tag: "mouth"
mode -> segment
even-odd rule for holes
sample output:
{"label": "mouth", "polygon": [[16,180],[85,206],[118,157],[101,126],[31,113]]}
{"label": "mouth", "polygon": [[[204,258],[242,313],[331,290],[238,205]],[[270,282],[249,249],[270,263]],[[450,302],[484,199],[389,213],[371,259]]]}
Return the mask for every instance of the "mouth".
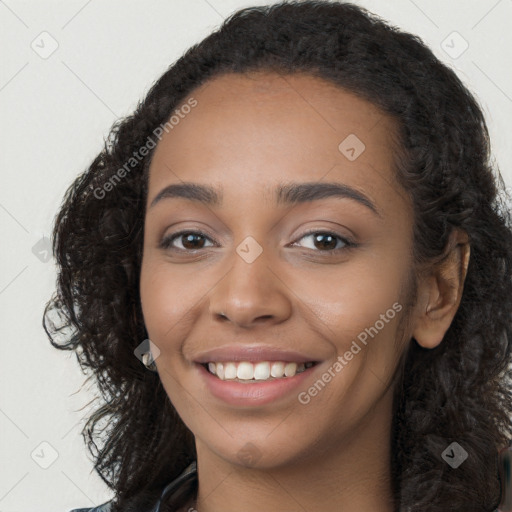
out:
{"label": "mouth", "polygon": [[294,394],[306,387],[323,362],[310,353],[284,349],[269,345],[232,344],[230,345],[220,345],[213,349],[195,354],[193,361],[199,371],[197,375],[201,384],[209,395],[220,403],[243,408],[264,406],[272,404],[280,404],[294,399]]}
{"label": "mouth", "polygon": [[210,374],[222,381],[231,381],[243,383],[253,383],[287,379],[291,378],[315,366],[319,362],[313,361],[306,362],[280,361],[260,361],[256,362],[244,361],[225,361],[219,362],[211,361],[206,363],[200,363]]}

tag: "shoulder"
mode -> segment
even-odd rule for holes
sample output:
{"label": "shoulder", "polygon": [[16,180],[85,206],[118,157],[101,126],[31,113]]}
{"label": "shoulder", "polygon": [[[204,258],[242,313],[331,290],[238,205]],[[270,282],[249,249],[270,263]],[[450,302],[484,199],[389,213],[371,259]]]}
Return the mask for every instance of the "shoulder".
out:
{"label": "shoulder", "polygon": [[95,507],[89,508],[83,508],[70,510],[69,512],[111,512],[112,508],[112,501],[109,501],[105,503]]}
{"label": "shoulder", "polygon": [[[158,501],[155,506],[151,507],[151,512],[160,510],[160,504],[162,500],[166,495],[170,494],[180,487],[180,485],[184,483],[197,475],[197,466],[196,461],[193,461],[181,474],[164,488]],[[112,512],[114,500],[113,499],[98,506],[90,508],[82,508],[70,510],[69,512]]]}

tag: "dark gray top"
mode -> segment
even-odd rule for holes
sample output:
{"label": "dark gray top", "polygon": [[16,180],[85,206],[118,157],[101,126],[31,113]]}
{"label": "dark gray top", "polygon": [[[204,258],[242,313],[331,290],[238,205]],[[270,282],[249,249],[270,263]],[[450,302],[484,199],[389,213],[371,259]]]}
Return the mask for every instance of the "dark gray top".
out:
{"label": "dark gray top", "polygon": [[[160,512],[160,505],[164,497],[169,493],[176,490],[181,484],[197,474],[197,465],[195,461],[189,465],[181,475],[167,485],[163,490],[158,500],[152,508],[146,511],[140,511],[143,512]],[[112,508],[112,500],[96,507],[75,509],[74,509],[69,512],[111,512]],[[493,512],[500,512],[498,508]]]}
{"label": "dark gray top", "polygon": [[[197,474],[197,468],[196,461],[195,461],[189,465],[181,475],[167,485],[163,490],[158,500],[152,508],[146,511],[140,511],[143,512],[160,512],[160,505],[164,497],[169,493],[175,490],[184,482]],[[111,512],[113,499],[98,506],[91,508],[72,509],[70,512]]]}

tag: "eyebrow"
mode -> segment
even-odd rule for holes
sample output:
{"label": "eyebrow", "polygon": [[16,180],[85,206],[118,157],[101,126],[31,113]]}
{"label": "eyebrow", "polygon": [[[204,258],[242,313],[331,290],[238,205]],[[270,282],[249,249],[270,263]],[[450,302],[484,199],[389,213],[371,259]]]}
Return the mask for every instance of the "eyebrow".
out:
{"label": "eyebrow", "polygon": [[[305,182],[278,185],[275,190],[275,204],[285,206],[310,202],[331,197],[345,198],[354,200],[365,206],[378,216],[382,216],[375,204],[363,193],[347,185],[334,182]],[[214,207],[220,207],[222,203],[222,191],[209,185],[187,182],[168,185],[157,194],[150,204],[150,209],[164,199],[175,198],[183,198]]]}

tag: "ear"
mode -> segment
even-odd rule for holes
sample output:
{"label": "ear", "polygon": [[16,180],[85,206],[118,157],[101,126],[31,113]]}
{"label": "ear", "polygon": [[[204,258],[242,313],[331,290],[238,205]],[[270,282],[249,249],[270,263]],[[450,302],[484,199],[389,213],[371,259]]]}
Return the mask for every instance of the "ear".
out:
{"label": "ear", "polygon": [[451,234],[442,258],[431,265],[423,274],[418,285],[418,298],[415,311],[414,328],[412,334],[418,344],[425,348],[434,348],[439,345],[452,322],[460,303],[465,279],[469,262],[470,252],[469,240],[466,232],[455,228]]}

